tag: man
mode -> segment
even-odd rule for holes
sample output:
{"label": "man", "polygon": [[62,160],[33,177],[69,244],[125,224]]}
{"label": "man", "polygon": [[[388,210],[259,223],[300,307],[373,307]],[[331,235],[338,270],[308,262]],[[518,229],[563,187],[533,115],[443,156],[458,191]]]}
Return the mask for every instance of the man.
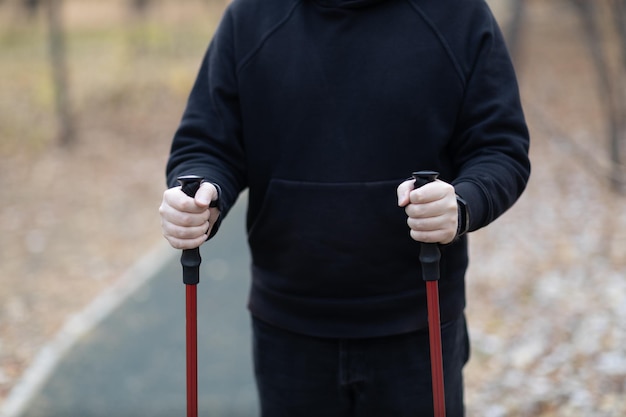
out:
{"label": "man", "polygon": [[[484,227],[508,209],[522,193],[529,175],[528,134],[521,107],[516,78],[500,32],[484,0],[235,0],[228,8],[205,56],[173,144],[167,168],[168,188],[160,208],[163,232],[173,248],[195,248],[214,234],[242,190],[249,188],[247,227],[252,259],[252,285],[249,302],[253,325],[255,372],[263,417],[431,416],[432,407],[425,286],[421,278],[418,242],[439,243],[442,251],[440,293],[446,408],[449,416],[463,416],[462,369],[470,354],[464,314],[464,277],[468,262],[466,233]],[[196,174],[206,179],[194,199],[186,196],[176,185],[177,176]],[[414,170],[438,170],[441,179],[417,189],[408,177]]]}

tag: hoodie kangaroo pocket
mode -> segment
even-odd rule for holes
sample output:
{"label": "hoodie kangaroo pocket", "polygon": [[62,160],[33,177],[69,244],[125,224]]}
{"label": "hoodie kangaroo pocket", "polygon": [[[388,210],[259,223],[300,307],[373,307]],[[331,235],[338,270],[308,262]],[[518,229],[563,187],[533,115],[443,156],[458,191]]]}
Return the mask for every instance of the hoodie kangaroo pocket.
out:
{"label": "hoodie kangaroo pocket", "polygon": [[249,231],[249,242],[255,269],[263,271],[263,275],[273,277],[262,284],[274,291],[306,296],[328,297],[332,298],[390,294],[406,289],[406,283],[400,278],[415,266],[416,244],[410,239],[404,210],[397,205],[396,189],[401,180],[361,183],[315,183],[274,179],[270,184],[261,210]]}

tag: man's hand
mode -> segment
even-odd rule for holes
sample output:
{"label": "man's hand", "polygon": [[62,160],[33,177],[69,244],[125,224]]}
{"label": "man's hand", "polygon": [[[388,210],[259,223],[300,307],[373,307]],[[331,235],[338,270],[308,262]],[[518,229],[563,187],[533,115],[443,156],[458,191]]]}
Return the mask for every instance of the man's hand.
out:
{"label": "man's hand", "polygon": [[173,248],[180,249],[192,249],[200,246],[209,236],[212,228],[220,214],[218,208],[209,206],[211,201],[219,199],[216,187],[212,184],[206,182],[201,184],[194,198],[187,196],[178,186],[164,191],[162,203],[159,209],[163,234]]}
{"label": "man's hand", "polygon": [[418,242],[447,244],[453,241],[456,236],[458,224],[458,209],[455,190],[451,184],[439,180],[426,184],[418,189],[413,188],[415,180],[411,179],[400,184],[397,189],[399,207],[405,207],[405,211],[408,217],[407,222],[410,229],[410,237]]}

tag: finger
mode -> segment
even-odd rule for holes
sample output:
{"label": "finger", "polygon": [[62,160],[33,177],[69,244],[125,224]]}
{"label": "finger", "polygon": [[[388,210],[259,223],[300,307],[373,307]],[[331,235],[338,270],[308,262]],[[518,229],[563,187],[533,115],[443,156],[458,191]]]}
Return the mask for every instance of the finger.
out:
{"label": "finger", "polygon": [[439,217],[419,218],[413,218],[409,217],[407,220],[407,224],[411,230],[419,232],[430,232],[439,230],[443,228],[442,222]]}
{"label": "finger", "polygon": [[411,230],[410,235],[412,239],[418,242],[429,243],[437,243],[446,244],[451,242],[452,240],[446,232],[441,230],[433,231],[417,231]]}
{"label": "finger", "polygon": [[184,240],[192,239],[196,239],[206,234],[206,233],[210,226],[209,222],[205,222],[201,225],[192,227],[184,227],[164,221],[162,223],[162,228],[164,236],[172,237],[172,238]]}
{"label": "finger", "polygon": [[212,184],[208,182],[203,182],[198,190],[195,195],[195,201],[198,206],[208,208],[211,202],[218,199],[218,193],[216,187]]}
{"label": "finger", "polygon": [[414,204],[423,204],[432,202],[442,198],[442,193],[438,186],[437,182],[431,182],[413,190],[409,193],[410,202]]}
{"label": "finger", "polygon": [[202,213],[207,209],[208,205],[198,204],[194,198],[188,196],[183,192],[181,187],[175,187],[164,191],[163,204],[167,205],[180,212],[193,213]]}
{"label": "finger", "polygon": [[439,200],[442,200],[455,195],[454,187],[450,184],[440,180],[436,180],[412,191],[410,194],[410,199],[411,203],[420,204],[432,202]]}
{"label": "finger", "polygon": [[418,204],[412,203],[408,204],[405,208],[405,212],[409,218],[425,218],[436,217],[441,215],[440,203],[436,201],[435,202],[423,203]]}
{"label": "finger", "polygon": [[455,227],[458,220],[458,212],[455,206],[444,201],[439,201],[431,203],[417,205],[411,204],[404,209],[409,219],[418,220],[426,220],[430,223],[435,223],[444,228]]}
{"label": "finger", "polygon": [[208,210],[209,212],[209,220],[211,223],[215,223],[217,221],[221,214],[220,210],[216,207],[213,207]]}
{"label": "finger", "polygon": [[195,239],[181,239],[165,235],[164,235],[166,239],[174,249],[193,249],[198,247],[202,245],[206,240],[206,235],[204,235]]}
{"label": "finger", "polygon": [[411,235],[415,240],[425,242],[434,242],[446,244],[452,241],[456,235],[457,227],[457,221],[456,216],[452,215],[424,218],[407,218],[407,224],[411,231]]}
{"label": "finger", "polygon": [[209,220],[210,216],[209,210],[205,209],[201,212],[197,213],[181,211],[178,210],[173,207],[163,203],[159,211],[163,220],[172,224],[183,227],[189,227],[200,226],[204,224]]}
{"label": "finger", "polygon": [[402,182],[397,188],[398,206],[402,207],[406,206],[409,202],[409,196],[410,192],[414,189],[414,181],[413,179]]}

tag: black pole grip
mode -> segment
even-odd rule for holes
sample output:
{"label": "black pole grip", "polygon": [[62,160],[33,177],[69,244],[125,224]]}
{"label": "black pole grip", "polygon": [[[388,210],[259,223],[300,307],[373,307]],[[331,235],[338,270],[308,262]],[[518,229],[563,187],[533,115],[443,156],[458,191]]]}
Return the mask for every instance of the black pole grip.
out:
{"label": "black pole grip", "polygon": [[184,176],[180,176],[176,179],[181,186],[182,191],[189,197],[194,197],[200,186],[204,178],[198,176],[192,175],[186,175]]}
{"label": "black pole grip", "polygon": [[418,171],[413,173],[412,175],[415,180],[415,188],[419,188],[428,183],[433,182],[439,177],[439,173],[435,171]]}
{"label": "black pole grip", "polygon": [[[441,256],[438,244],[434,243],[426,243],[422,242],[420,248],[420,253],[419,258],[422,269],[422,276],[424,281],[438,281],[440,277],[439,265]],[[415,180],[415,188],[419,188],[431,182],[433,182],[438,178],[439,173],[435,171],[420,171],[412,173]]]}
{"label": "black pole grip", "polygon": [[[193,249],[187,249],[183,250],[180,260],[183,270],[183,283],[186,285],[197,285],[199,282],[199,269],[201,261],[200,251],[198,247]],[[203,178],[195,175],[188,175],[186,176],[181,176],[177,178],[183,192],[190,197],[194,197],[200,186]]]}

